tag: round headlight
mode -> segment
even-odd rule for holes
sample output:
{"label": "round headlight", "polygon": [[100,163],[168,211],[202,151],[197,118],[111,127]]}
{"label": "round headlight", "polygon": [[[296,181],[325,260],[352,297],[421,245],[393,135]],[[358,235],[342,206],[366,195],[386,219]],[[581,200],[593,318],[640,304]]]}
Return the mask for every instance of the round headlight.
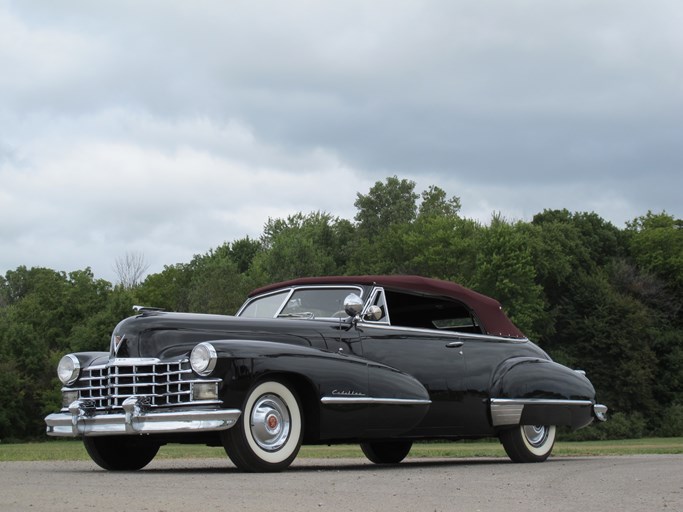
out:
{"label": "round headlight", "polygon": [[192,368],[197,374],[205,376],[210,374],[215,367],[217,358],[216,350],[209,342],[202,342],[194,347],[190,356],[190,361]]}
{"label": "round headlight", "polygon": [[63,357],[58,364],[57,371],[58,376],[61,382],[66,385],[72,385],[77,379],[80,372],[80,364],[78,359],[72,354],[68,354]]}

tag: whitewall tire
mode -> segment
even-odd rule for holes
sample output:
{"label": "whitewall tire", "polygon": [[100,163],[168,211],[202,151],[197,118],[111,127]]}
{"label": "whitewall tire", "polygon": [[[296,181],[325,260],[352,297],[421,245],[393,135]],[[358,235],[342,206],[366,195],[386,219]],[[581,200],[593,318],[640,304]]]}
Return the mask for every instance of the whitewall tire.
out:
{"label": "whitewall tire", "polygon": [[506,452],[512,461],[517,462],[541,462],[546,460],[549,456],[553,448],[556,436],[556,427],[553,425],[519,425],[519,426],[501,431],[499,435],[500,440],[504,447]]}
{"label": "whitewall tire", "polygon": [[266,472],[279,471],[289,466],[298,453],[303,437],[301,408],[296,394],[284,383],[277,381],[266,381],[257,385],[248,393],[238,424],[222,433],[223,444],[227,454],[240,470],[252,472]]}

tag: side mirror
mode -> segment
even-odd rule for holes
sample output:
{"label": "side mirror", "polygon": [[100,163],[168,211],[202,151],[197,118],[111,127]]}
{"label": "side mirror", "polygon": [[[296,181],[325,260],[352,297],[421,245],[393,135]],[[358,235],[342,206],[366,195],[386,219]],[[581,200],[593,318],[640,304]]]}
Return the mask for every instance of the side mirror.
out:
{"label": "side mirror", "polygon": [[380,307],[376,305],[373,305],[369,307],[364,316],[364,319],[370,321],[377,321],[381,319],[383,314]]}
{"label": "side mirror", "polygon": [[360,297],[353,293],[347,296],[344,301],[344,310],[346,314],[352,318],[354,318],[360,314],[363,308],[364,303]]}

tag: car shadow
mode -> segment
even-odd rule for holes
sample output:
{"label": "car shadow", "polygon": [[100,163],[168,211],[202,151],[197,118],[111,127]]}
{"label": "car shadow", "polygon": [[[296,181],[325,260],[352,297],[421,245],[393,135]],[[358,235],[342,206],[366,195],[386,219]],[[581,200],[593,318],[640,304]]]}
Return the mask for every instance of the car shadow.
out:
{"label": "car shadow", "polygon": [[[504,457],[478,457],[472,458],[407,459],[399,464],[376,464],[350,459],[303,459],[295,461],[289,468],[279,473],[266,473],[270,476],[285,473],[305,473],[334,472],[373,472],[396,471],[407,471],[417,468],[481,466],[511,465],[515,463]],[[201,461],[201,467],[192,467],[191,463],[186,467],[160,467],[153,464],[141,471],[146,473],[169,474],[225,473],[246,474],[231,465],[227,466],[222,465],[231,463],[217,459],[206,459]],[[554,462],[581,461],[580,456],[570,458],[551,458],[542,464],[550,464]]]}
{"label": "car shadow", "polygon": [[[477,457],[475,458],[409,458],[398,464],[376,464],[358,459],[297,459],[290,467],[279,473],[252,473],[252,475],[273,475],[289,473],[313,473],[328,472],[332,473],[347,472],[359,472],[409,471],[416,468],[484,466],[508,466],[515,463],[504,457]],[[238,474],[249,475],[250,473],[241,472],[226,459],[186,459],[188,466],[182,466],[182,459],[162,459],[153,462],[147,467],[139,471],[131,471],[115,472],[121,474],[138,474],[143,473],[166,474]],[[542,465],[560,462],[581,462],[583,457],[551,457]],[[72,468],[70,472],[75,473],[90,473],[94,471],[106,472],[93,464],[90,468]],[[171,462],[174,467],[168,467]]]}

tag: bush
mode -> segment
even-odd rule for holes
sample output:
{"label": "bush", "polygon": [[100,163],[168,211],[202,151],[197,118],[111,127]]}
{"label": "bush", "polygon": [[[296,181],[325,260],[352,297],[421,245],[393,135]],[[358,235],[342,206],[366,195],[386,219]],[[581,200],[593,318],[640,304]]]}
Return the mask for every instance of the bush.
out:
{"label": "bush", "polygon": [[683,436],[683,405],[677,404],[678,405],[673,405],[664,410],[662,417],[662,421],[658,430],[657,434],[662,437],[679,437]]}
{"label": "bush", "polygon": [[627,414],[618,412],[609,416],[606,422],[593,423],[591,426],[575,431],[569,431],[562,429],[560,439],[564,441],[583,441],[602,440],[633,439],[642,438],[646,430],[646,421],[640,413]]}

